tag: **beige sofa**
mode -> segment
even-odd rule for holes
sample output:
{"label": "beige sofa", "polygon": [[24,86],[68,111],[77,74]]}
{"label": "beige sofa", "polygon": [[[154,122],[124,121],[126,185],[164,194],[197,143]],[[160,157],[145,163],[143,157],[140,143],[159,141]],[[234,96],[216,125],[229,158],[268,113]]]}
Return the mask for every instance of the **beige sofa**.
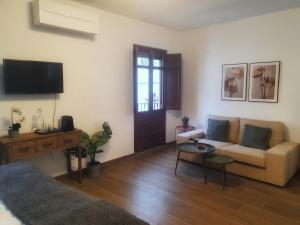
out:
{"label": "beige sofa", "polygon": [[[188,142],[190,138],[199,138],[200,142],[210,144],[216,146],[216,154],[220,154],[230,156],[236,161],[226,167],[227,171],[239,175],[280,186],[285,186],[297,171],[299,167],[299,144],[286,141],[285,132],[285,127],[282,122],[266,121],[232,117],[225,117],[209,115],[208,118],[223,120],[229,120],[230,125],[229,132],[229,143],[209,140],[205,139],[205,134],[204,130],[200,129],[176,135],[176,143]],[[269,144],[270,148],[266,151],[242,146],[239,144],[242,137],[245,124],[248,124],[263,127],[267,127],[272,129],[272,135]],[[182,153],[181,158],[192,162],[201,163],[199,156],[192,154]]]}

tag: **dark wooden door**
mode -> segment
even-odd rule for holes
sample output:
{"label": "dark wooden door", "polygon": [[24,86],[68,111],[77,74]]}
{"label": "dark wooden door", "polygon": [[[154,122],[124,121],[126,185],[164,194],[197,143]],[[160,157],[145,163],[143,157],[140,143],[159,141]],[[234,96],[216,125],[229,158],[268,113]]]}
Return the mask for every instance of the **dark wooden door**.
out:
{"label": "dark wooden door", "polygon": [[134,85],[134,150],[137,152],[157,146],[165,144],[166,120],[166,113],[163,104],[163,85],[164,63],[164,59],[166,54],[165,50],[146,47],[144,46],[134,45],[133,50]]}

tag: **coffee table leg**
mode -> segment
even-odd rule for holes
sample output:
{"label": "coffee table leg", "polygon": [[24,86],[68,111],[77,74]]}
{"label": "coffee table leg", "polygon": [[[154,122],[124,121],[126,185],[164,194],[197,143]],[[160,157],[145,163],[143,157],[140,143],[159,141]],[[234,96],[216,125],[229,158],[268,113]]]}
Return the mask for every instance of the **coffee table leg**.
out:
{"label": "coffee table leg", "polygon": [[178,150],[177,159],[176,161],[175,174],[176,175],[178,164],[179,159],[180,155],[180,150]]}
{"label": "coffee table leg", "polygon": [[203,159],[203,165],[204,179],[204,183],[207,184],[207,171],[206,162],[204,158]]}
{"label": "coffee table leg", "polygon": [[224,191],[227,183],[226,169],[226,165],[224,163],[223,168],[223,178],[224,176],[223,180],[224,178],[223,183],[223,189]]}

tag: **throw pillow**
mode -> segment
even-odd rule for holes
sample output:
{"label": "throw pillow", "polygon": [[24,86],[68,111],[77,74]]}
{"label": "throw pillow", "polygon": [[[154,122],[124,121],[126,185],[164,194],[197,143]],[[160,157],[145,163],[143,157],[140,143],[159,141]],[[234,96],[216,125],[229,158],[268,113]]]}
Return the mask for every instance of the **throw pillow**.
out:
{"label": "throw pillow", "polygon": [[244,130],[240,145],[248,147],[253,148],[264,150],[267,150],[269,147],[269,143],[272,132],[273,131],[269,128],[259,127],[247,124],[246,123]]}
{"label": "throw pillow", "polygon": [[208,125],[206,137],[209,140],[211,140],[223,142],[228,142],[229,136],[229,121],[227,120],[222,120],[208,119]]}

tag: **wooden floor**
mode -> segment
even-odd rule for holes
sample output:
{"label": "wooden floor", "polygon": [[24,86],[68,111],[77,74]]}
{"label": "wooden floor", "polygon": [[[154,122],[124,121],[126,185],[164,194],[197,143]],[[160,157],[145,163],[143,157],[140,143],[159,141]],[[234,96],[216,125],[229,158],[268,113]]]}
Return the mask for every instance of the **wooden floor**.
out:
{"label": "wooden floor", "polygon": [[184,162],[179,162],[178,176],[174,176],[174,170],[176,155],[174,148],[169,146],[165,149],[150,151],[123,159],[106,163],[99,178],[85,178],[82,185],[64,176],[57,179],[63,183],[79,189],[91,195],[105,199],[110,201],[152,224],[169,225],[186,225],[190,224],[201,225],[226,225],[233,224],[238,225],[242,224],[253,225],[300,225],[300,174],[296,175],[286,188],[282,188],[233,175],[228,176],[228,186],[226,190],[222,191],[222,174],[216,170],[209,173],[208,184],[204,184],[202,174],[202,167]]}

